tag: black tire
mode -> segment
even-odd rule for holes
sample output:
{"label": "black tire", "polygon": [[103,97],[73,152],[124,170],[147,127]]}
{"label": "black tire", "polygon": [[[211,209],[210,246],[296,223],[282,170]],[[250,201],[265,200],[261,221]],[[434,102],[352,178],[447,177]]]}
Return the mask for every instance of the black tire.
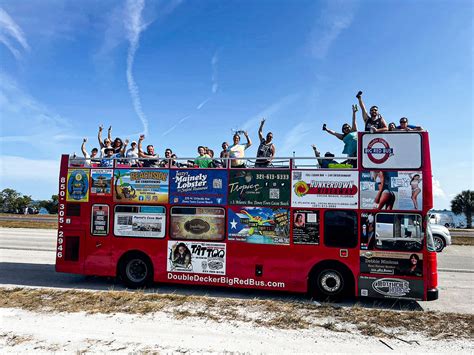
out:
{"label": "black tire", "polygon": [[438,235],[433,235],[434,244],[436,252],[440,252],[445,248],[446,244],[444,238]]}
{"label": "black tire", "polygon": [[324,268],[315,274],[312,284],[312,293],[314,297],[320,300],[333,301],[341,300],[342,299],[349,295],[351,280],[340,268]]}
{"label": "black tire", "polygon": [[126,257],[120,265],[119,271],[121,279],[125,286],[132,288],[141,288],[147,286],[151,281],[153,277],[153,269],[151,264],[148,258],[143,255],[139,254],[133,254]]}

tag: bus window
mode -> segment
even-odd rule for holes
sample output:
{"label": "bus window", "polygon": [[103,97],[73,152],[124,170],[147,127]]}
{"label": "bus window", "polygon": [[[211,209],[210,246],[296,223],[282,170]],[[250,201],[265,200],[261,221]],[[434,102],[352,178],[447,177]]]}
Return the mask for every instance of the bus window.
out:
{"label": "bus window", "polygon": [[166,216],[166,211],[164,206],[149,206],[117,205],[115,207],[114,222],[114,236],[127,237],[164,238],[165,234]]}
{"label": "bus window", "polygon": [[213,240],[211,241],[223,240],[225,236],[225,209],[220,207],[201,207],[181,206],[179,207],[172,207],[170,217],[170,238],[175,239],[202,240]]}
{"label": "bus window", "polygon": [[422,246],[421,216],[412,214],[398,214],[378,213],[375,219],[376,223],[375,228],[375,248],[379,249],[409,251],[417,251],[421,250]]}
{"label": "bus window", "polygon": [[343,248],[351,248],[357,246],[357,214],[353,211],[326,211],[324,215],[324,243],[326,246]]}

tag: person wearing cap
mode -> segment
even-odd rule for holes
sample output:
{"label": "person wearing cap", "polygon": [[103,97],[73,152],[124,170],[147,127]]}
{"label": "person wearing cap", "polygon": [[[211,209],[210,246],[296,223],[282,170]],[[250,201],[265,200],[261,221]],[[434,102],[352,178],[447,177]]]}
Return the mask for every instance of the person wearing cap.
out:
{"label": "person wearing cap", "polygon": [[83,138],[83,142],[81,146],[81,150],[85,159],[84,167],[90,167],[91,163],[98,162],[97,157],[98,159],[98,150],[97,148],[93,148],[91,151],[90,156],[89,153],[87,151],[85,146],[87,141],[87,138]]}
{"label": "person wearing cap", "polygon": [[329,164],[338,164],[338,162],[333,159],[335,155],[334,154],[330,152],[326,152],[324,156],[325,158],[326,159],[320,158],[320,153],[317,149],[317,148],[313,143],[312,147],[315,155],[321,168],[329,168]]}
{"label": "person wearing cap", "polygon": [[399,122],[400,122],[400,125],[396,127],[398,130],[411,131],[423,131],[423,128],[420,126],[409,125],[408,122],[408,118],[404,117],[402,117]]}
{"label": "person wearing cap", "polygon": [[136,141],[132,141],[131,144],[131,148],[129,148],[126,152],[125,157],[128,158],[127,161],[127,163],[133,167],[138,167],[138,150],[137,143]]}
{"label": "person wearing cap", "polygon": [[122,145],[122,149],[119,153],[115,153],[115,149],[112,147],[108,147],[104,148],[104,154],[105,156],[101,159],[100,163],[100,167],[114,167],[114,161],[115,159],[124,157],[125,151],[129,141],[128,142],[128,138]]}

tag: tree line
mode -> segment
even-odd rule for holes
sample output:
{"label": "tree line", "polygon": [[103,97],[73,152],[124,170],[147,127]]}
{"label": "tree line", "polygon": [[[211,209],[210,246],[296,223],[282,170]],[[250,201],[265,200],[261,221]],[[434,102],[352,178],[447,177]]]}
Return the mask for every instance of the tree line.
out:
{"label": "tree line", "polygon": [[26,208],[30,208],[34,211],[39,211],[39,209],[44,208],[51,214],[57,214],[58,210],[58,195],[52,195],[51,200],[43,200],[33,201],[32,197],[28,195],[24,195],[13,189],[7,188],[0,191],[0,212],[5,213],[24,213]]}

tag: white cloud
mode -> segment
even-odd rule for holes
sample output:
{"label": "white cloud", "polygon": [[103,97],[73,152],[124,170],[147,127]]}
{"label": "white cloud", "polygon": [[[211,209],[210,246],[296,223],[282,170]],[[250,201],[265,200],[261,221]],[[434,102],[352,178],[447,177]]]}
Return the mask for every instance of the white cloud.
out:
{"label": "white cloud", "polygon": [[196,110],[200,110],[209,100],[210,102],[211,97],[210,97],[206,99],[199,104],[196,108]]}
{"label": "white cloud", "polygon": [[29,51],[30,48],[22,29],[18,25],[10,16],[4,9],[0,8],[0,43],[3,43],[10,51],[14,55],[16,59],[20,59],[21,57],[20,51],[16,48],[9,38],[11,38],[17,42],[21,46],[23,50]]}
{"label": "white cloud", "polygon": [[432,181],[432,186],[433,196],[435,197],[442,198],[446,198],[446,194],[442,188],[441,185],[440,181],[436,179],[433,176]]}
{"label": "white cloud", "polygon": [[127,37],[129,41],[129,47],[127,57],[127,66],[126,73],[128,88],[136,114],[142,122],[144,135],[148,135],[148,120],[143,111],[138,87],[133,76],[133,67],[135,55],[139,45],[140,33],[145,30],[147,26],[142,19],[142,12],[145,6],[145,0],[128,0],[126,10],[125,25],[127,32]]}
{"label": "white cloud", "polygon": [[301,141],[308,142],[310,141],[306,137],[309,135],[310,131],[308,128],[308,123],[300,122],[291,129],[285,136],[283,140],[283,144],[281,150],[281,154],[287,156],[293,152],[296,147],[301,147]]}
{"label": "white cloud", "polygon": [[212,72],[211,81],[212,79],[212,92],[213,94],[217,93],[219,87],[218,82],[218,68],[219,56],[218,52],[220,51],[216,51],[213,56],[211,60]]}
{"label": "white cloud", "polygon": [[332,44],[344,30],[348,28],[352,23],[355,11],[355,2],[351,1],[335,0],[328,0],[322,8],[322,12],[318,18],[317,22],[311,33],[310,40],[310,48],[311,52],[316,58],[321,59],[325,58]]}

